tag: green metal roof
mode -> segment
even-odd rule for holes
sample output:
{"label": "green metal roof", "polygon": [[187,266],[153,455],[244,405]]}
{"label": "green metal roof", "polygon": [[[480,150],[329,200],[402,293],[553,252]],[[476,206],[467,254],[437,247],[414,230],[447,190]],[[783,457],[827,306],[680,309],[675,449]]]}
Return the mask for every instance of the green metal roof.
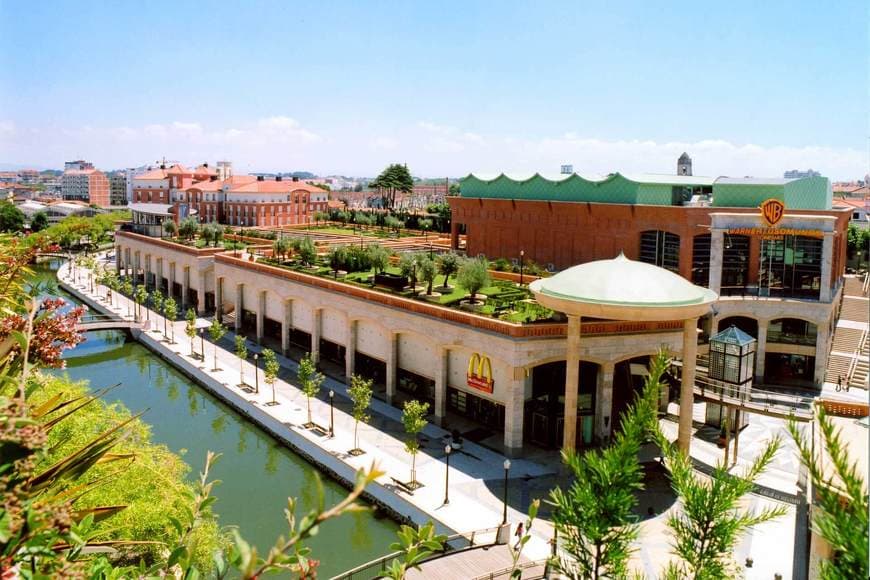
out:
{"label": "green metal roof", "polygon": [[712,206],[717,207],[758,207],[766,199],[775,198],[784,202],[787,208],[829,210],[832,204],[832,192],[829,180],[823,177],[791,179],[769,178],[740,178],[669,175],[626,175],[615,173],[604,176],[586,177],[576,174],[545,176],[537,173],[530,175],[508,175],[503,173],[493,176],[470,174],[461,180],[460,196],[472,198],[631,204],[644,205],[673,205],[674,188],[712,188]]}

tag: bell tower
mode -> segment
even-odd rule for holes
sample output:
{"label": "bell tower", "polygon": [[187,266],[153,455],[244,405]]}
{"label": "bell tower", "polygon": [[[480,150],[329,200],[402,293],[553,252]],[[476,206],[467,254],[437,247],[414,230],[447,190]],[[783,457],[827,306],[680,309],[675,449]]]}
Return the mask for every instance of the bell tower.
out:
{"label": "bell tower", "polygon": [[678,158],[677,167],[677,174],[679,175],[692,176],[692,161],[686,152],[683,152],[681,156]]}

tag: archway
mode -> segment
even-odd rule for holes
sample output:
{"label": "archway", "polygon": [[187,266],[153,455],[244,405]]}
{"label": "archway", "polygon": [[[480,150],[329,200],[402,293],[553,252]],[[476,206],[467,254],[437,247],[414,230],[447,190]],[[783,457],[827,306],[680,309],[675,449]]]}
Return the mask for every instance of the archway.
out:
{"label": "archway", "polygon": [[719,320],[717,330],[718,333],[728,328],[733,325],[739,329],[757,339],[758,337],[758,322],[756,319],[744,316],[731,316]]}
{"label": "archway", "polygon": [[[544,448],[559,448],[563,442],[566,366],[566,362],[562,360],[539,365],[531,369],[532,385],[532,398],[526,402],[524,422],[526,426],[524,440]],[[592,443],[595,422],[596,395],[599,364],[581,360],[579,364],[580,386],[577,405],[578,426],[577,433],[577,446],[584,446]]]}

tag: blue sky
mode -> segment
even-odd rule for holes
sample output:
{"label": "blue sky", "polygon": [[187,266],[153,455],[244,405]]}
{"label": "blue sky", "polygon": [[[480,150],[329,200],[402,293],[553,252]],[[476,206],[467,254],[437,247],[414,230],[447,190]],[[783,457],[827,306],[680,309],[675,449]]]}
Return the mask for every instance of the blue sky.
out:
{"label": "blue sky", "polygon": [[677,154],[687,148],[700,175],[777,175],[787,168],[811,166],[834,178],[856,178],[868,173],[868,11],[866,2],[460,2],[15,2],[0,0],[0,162],[53,166],[80,155],[106,168],[137,165],[163,157],[191,162],[230,157],[241,170],[307,170],[371,176],[391,161],[404,161],[421,175],[459,175],[474,171],[556,171],[563,161],[584,172],[673,172]]}

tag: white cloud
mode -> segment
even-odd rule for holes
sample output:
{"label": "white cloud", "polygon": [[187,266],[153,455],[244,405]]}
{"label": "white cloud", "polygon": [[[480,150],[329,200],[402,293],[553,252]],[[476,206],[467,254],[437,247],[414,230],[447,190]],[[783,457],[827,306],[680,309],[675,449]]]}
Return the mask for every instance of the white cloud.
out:
{"label": "white cloud", "polygon": [[[850,148],[815,145],[803,146],[738,143],[715,138],[692,141],[660,141],[645,139],[604,140],[572,131],[532,138],[515,134],[485,134],[465,128],[424,120],[397,127],[384,127],[371,124],[345,124],[331,133],[316,130],[289,116],[276,115],[225,125],[191,119],[135,126],[69,128],[61,126],[20,127],[10,120],[0,120],[0,162],[57,167],[70,158],[84,157],[107,169],[139,165],[164,157],[192,163],[221,159],[232,160],[238,171],[271,170],[306,170],[328,174],[374,176],[391,162],[407,163],[416,176],[458,176],[473,172],[558,172],[560,164],[569,163],[580,173],[675,173],[677,157],[685,150],[693,157],[695,175],[780,177],[784,170],[812,168],[833,179],[855,179],[867,173],[867,153]],[[59,139],[43,139],[45,134],[56,135]]]}

